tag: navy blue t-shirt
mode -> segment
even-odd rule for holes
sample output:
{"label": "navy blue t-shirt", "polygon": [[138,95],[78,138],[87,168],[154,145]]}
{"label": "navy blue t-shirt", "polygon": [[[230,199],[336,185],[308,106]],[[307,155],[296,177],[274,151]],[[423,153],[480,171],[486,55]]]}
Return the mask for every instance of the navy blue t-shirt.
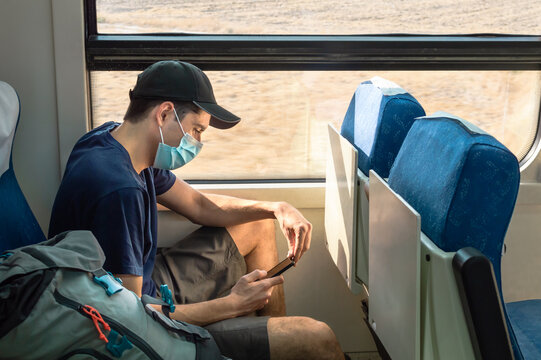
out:
{"label": "navy blue t-shirt", "polygon": [[53,206],[49,230],[49,238],[67,230],[90,230],[98,240],[106,256],[104,268],[114,274],[130,274],[144,277],[142,293],[154,296],[156,292],[155,285],[151,278],[157,247],[157,213],[156,196],[164,193],[171,188],[175,181],[175,176],[170,171],[148,168],[138,174],[133,167],[128,153],[124,147],[109,134],[120,123],[108,122],[84,135],[76,144],[69,158],[63,178]]}

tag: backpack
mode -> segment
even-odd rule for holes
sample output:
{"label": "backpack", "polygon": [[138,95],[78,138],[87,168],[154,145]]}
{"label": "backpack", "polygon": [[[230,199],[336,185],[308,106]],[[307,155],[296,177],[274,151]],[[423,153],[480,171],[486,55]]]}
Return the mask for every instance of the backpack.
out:
{"label": "backpack", "polygon": [[[72,231],[60,234],[50,240],[8,251],[0,255],[0,359],[148,359],[223,359],[213,338],[205,329],[179,321],[172,320],[148,304],[161,301],[148,297],[143,301],[134,293],[121,286],[121,281],[103,270],[104,253],[90,231]],[[168,303],[161,302],[165,309]]]}

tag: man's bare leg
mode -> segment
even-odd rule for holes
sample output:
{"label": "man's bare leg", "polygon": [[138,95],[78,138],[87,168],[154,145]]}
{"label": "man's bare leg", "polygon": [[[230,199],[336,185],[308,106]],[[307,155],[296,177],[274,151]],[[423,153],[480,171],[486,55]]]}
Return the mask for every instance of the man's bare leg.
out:
{"label": "man's bare leg", "polygon": [[[269,270],[278,263],[278,258],[275,234],[275,227],[274,220],[269,219],[247,223],[226,228],[235,242],[240,253],[245,259],[248,274],[255,269]],[[279,285],[274,288],[268,304],[262,309],[258,311],[258,315],[265,316],[285,316],[286,312],[283,285]]]}
{"label": "man's bare leg", "polygon": [[344,355],[333,331],[324,323],[308,317],[292,317],[278,317],[270,318],[267,326],[269,339],[271,360],[306,359],[344,360]]}
{"label": "man's bare leg", "polygon": [[[285,305],[283,285],[275,286],[270,302],[257,314],[272,316],[269,320],[267,325],[269,340],[271,360],[304,359],[344,359],[343,353],[333,331],[324,323],[308,317],[285,317]],[[269,270],[278,263],[277,249],[276,245],[274,220],[263,220],[226,228],[234,240],[240,253],[244,256],[247,266],[247,273],[257,269]]]}

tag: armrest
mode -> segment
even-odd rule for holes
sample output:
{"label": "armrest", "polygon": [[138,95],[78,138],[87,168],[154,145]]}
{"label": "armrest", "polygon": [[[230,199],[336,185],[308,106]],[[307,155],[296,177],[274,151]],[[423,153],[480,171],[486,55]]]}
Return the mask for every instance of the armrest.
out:
{"label": "armrest", "polygon": [[488,359],[513,359],[512,350],[505,318],[491,262],[481,252],[474,248],[468,247],[458,250],[453,259],[453,268],[469,331],[473,347],[477,358]]}

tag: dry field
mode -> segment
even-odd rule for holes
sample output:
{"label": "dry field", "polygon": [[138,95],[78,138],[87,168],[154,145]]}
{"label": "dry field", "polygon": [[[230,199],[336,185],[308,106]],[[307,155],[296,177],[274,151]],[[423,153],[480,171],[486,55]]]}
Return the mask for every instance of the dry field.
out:
{"label": "dry field", "polygon": [[[353,93],[359,83],[377,75],[398,83],[419,100],[428,114],[442,110],[458,115],[474,123],[495,136],[521,158],[529,148],[536,130],[541,94],[541,73],[512,71],[404,72],[297,71],[293,72],[209,72],[208,75],[213,85],[217,101],[241,117],[243,121],[231,130],[221,131],[210,129],[203,138],[205,145],[201,154],[195,161],[176,172],[179,177],[209,179],[267,178],[303,178],[324,177],[327,134],[326,124],[330,122],[339,127]],[[326,1],[203,1],[179,2],[162,0],[144,1],[98,0],[98,24],[100,32],[160,32],[183,31],[213,33],[324,34],[383,33],[428,33],[432,34],[489,32],[541,34],[541,0],[495,1],[393,1],[389,0],[354,2],[349,0],[333,3]],[[135,83],[137,72],[93,72],[92,77],[94,126],[110,120],[121,121],[128,103],[128,91]]]}

